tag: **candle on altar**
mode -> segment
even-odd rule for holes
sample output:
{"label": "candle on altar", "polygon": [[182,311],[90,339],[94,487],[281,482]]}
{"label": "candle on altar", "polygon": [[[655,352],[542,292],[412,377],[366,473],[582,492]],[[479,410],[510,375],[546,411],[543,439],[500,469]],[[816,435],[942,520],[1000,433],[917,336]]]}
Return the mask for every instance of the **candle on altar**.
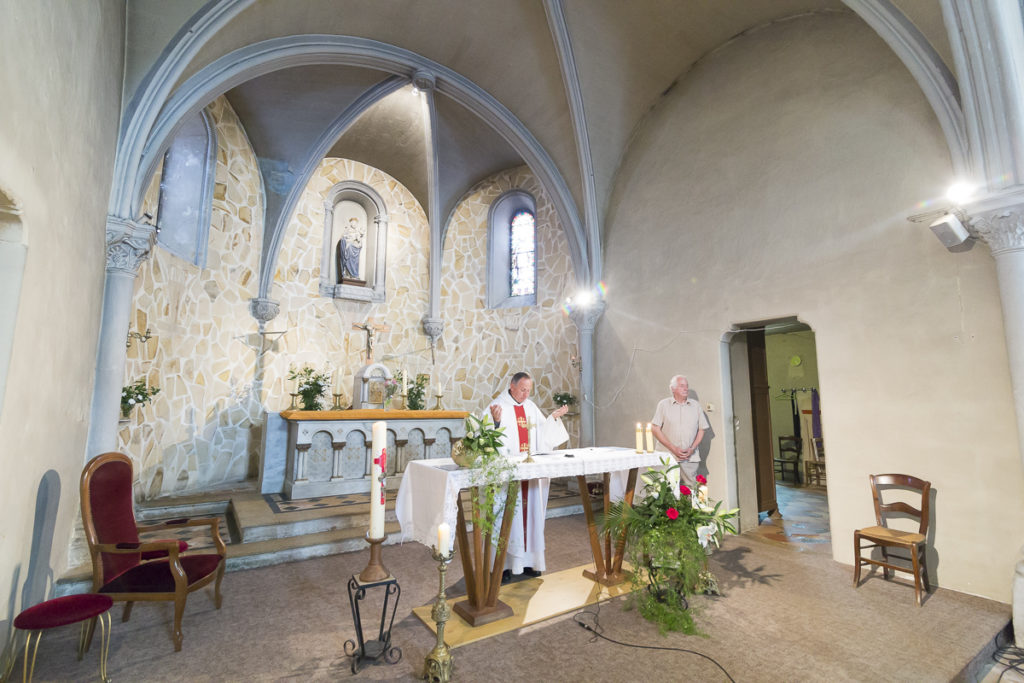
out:
{"label": "candle on altar", "polygon": [[440,378],[436,379],[435,392],[435,396],[439,398],[443,397],[444,393],[443,392],[443,384]]}
{"label": "candle on altar", "polygon": [[372,427],[372,452],[370,514],[369,538],[380,539],[385,537],[384,531],[385,503],[384,473],[386,472],[386,455],[387,423],[383,421],[376,421]]}
{"label": "candle on altar", "polygon": [[438,527],[437,531],[438,533],[438,552],[442,554],[447,554],[450,546],[450,525],[446,522],[442,522]]}
{"label": "candle on altar", "polygon": [[636,423],[636,453],[642,453],[644,449],[643,446],[643,432],[641,423]]}
{"label": "candle on altar", "polygon": [[655,442],[652,427],[652,423],[648,422],[646,426],[645,437],[646,452],[654,452],[655,446]]}
{"label": "candle on altar", "polygon": [[402,371],[402,394],[407,396],[408,392],[408,369],[406,366]]}
{"label": "candle on altar", "polygon": [[339,369],[335,368],[332,374],[332,393],[337,395],[342,393],[341,380],[341,373]]}

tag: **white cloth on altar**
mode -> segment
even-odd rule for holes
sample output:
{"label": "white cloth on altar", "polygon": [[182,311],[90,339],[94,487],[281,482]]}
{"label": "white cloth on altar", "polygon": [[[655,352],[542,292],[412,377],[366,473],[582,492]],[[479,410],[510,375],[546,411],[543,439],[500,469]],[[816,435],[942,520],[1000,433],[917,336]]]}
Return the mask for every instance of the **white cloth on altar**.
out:
{"label": "white cloth on altar", "polygon": [[[460,490],[472,487],[472,469],[461,468],[449,458],[410,461],[401,480],[395,511],[401,527],[401,541],[413,540],[431,548],[437,544],[437,526],[442,522],[447,522],[453,531],[457,529],[457,501]],[[558,451],[536,457],[534,463],[519,463],[512,478],[552,478],[597,475],[607,472],[615,473],[635,467],[644,468],[658,465],[658,453],[637,454],[631,449],[612,447],[591,447]],[[452,533],[448,551],[452,550],[456,534]]]}
{"label": "white cloth on altar", "polygon": [[[658,456],[664,461],[660,464],[652,466],[639,473],[635,488],[634,501],[642,500],[646,497],[650,479],[644,475],[653,470],[667,471],[674,464],[672,456],[666,452],[658,451],[650,455]],[[628,470],[609,473],[609,493],[610,501],[614,503],[623,500],[627,484]],[[672,483],[678,499],[679,493],[680,475],[679,468],[669,470],[667,476]]]}
{"label": "white cloth on altar", "polygon": [[[525,529],[523,519],[523,496],[521,490],[514,513],[504,568],[520,575],[526,566],[540,572],[546,570],[544,535],[545,518],[550,484],[550,478],[529,479],[526,485],[527,495]],[[504,456],[518,459],[523,453],[519,428],[516,422],[515,407],[522,405],[528,424],[528,432],[535,442],[530,449],[532,453],[543,453],[551,451],[568,440],[568,434],[560,420],[546,417],[532,400],[527,399],[521,404],[513,399],[509,392],[505,390],[487,408],[489,415],[491,407],[496,405],[501,408],[499,427],[504,428],[501,451]],[[506,496],[502,493],[496,502],[496,507],[503,509]]]}

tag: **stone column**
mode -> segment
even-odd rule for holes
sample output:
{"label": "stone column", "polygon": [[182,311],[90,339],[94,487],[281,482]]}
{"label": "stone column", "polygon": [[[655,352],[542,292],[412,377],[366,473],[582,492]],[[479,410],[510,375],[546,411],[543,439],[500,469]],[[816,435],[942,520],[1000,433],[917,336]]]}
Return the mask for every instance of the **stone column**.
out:
{"label": "stone column", "polygon": [[606,308],[603,300],[584,307],[574,308],[569,315],[577,327],[579,335],[579,346],[581,365],[581,403],[580,407],[581,429],[581,446],[594,446],[596,439],[595,431],[594,388],[594,375],[595,361],[593,335],[598,320]]}
{"label": "stone column", "polygon": [[[971,215],[970,223],[976,232],[990,247],[996,265],[1018,430],[1019,449],[1024,466],[1024,198],[1017,196],[1016,202],[1008,204],[1005,199],[995,209],[990,206],[998,200],[982,201],[968,209]],[[1024,647],[1024,548],[1014,573],[1013,599],[1013,617],[1016,647]]]}
{"label": "stone column", "polygon": [[[333,297],[335,281],[330,277],[333,237],[334,205],[333,201],[325,201],[323,205],[325,215],[319,284],[319,292],[321,296],[329,296]],[[335,280],[340,283],[340,272]]]}
{"label": "stone column", "polygon": [[106,227],[106,275],[86,457],[90,458],[117,448],[117,428],[120,411],[120,399],[123,387],[127,350],[126,342],[131,318],[135,279],[140,265],[148,257],[155,242],[156,230],[154,226],[108,215]]}

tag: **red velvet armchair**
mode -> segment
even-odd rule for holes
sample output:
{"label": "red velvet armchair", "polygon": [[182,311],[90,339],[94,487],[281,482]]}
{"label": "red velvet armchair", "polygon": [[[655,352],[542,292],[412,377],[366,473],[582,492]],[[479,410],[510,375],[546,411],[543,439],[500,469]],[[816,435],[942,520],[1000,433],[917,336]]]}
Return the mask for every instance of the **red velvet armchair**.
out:
{"label": "red velvet armchair", "polygon": [[[188,594],[215,582],[215,606],[219,610],[222,600],[220,589],[225,566],[226,546],[220,537],[217,518],[182,519],[152,524],[136,524],[133,503],[133,473],[131,460],[124,454],[113,452],[95,457],[87,463],[81,477],[81,506],[83,523],[93,565],[93,591],[126,603],[122,620],[127,622],[135,601],[174,601],[174,622],[173,639],[176,652],[181,650],[183,638],[181,624]],[[187,545],[177,541],[140,542],[139,533],[163,529],[178,529],[189,526],[209,526],[217,553],[182,554]]]}

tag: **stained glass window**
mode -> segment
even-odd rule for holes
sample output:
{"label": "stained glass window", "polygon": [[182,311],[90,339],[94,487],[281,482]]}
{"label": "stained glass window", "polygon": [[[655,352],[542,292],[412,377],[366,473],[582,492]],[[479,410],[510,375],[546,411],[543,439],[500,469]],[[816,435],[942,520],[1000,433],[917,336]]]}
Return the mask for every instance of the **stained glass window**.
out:
{"label": "stained glass window", "polygon": [[534,215],[528,211],[519,211],[512,217],[510,235],[510,296],[534,295],[536,278],[535,257],[535,222]]}

